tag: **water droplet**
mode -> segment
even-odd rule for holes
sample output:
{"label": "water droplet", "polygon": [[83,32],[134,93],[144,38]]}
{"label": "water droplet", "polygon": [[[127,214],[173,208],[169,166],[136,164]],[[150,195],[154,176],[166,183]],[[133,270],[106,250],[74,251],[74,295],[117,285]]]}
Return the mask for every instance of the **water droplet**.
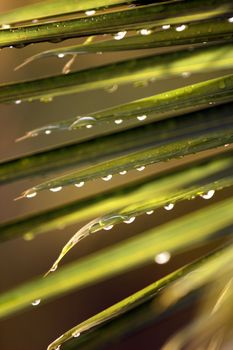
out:
{"label": "water droplet", "polygon": [[101,178],[105,181],[108,181],[112,179],[112,175],[110,174],[104,177]]}
{"label": "water droplet", "polygon": [[229,145],[230,144],[225,144],[224,147],[228,147]]}
{"label": "water droplet", "polygon": [[167,210],[172,210],[174,208],[174,204],[172,203],[169,204],[164,206],[164,209]]}
{"label": "water droplet", "polygon": [[42,299],[37,299],[31,303],[33,306],[36,306],[40,304],[41,300]]}
{"label": "water droplet", "polygon": [[125,170],[118,173],[121,175],[123,175],[127,174],[127,171]]}
{"label": "water droplet", "polygon": [[111,93],[115,92],[118,88],[118,86],[119,85],[115,84],[111,86],[106,88],[106,91],[110,93]]}
{"label": "water droplet", "polygon": [[176,31],[180,32],[186,29],[187,26],[183,24],[184,25],[181,25],[175,28]]}
{"label": "water droplet", "polygon": [[52,131],[50,130],[45,130],[45,134],[48,135],[52,133]]}
{"label": "water droplet", "polygon": [[93,16],[96,12],[96,10],[88,10],[84,12],[86,13],[85,14],[88,16]]}
{"label": "water droplet", "polygon": [[53,350],[60,350],[61,345],[59,345]]}
{"label": "water droplet", "polygon": [[52,272],[56,271],[58,267],[58,265],[53,265],[50,270]]}
{"label": "water droplet", "polygon": [[2,24],[1,27],[1,29],[8,29],[12,26],[9,24]]}
{"label": "water droplet", "polygon": [[34,24],[38,22],[38,19],[33,19],[32,22]]}
{"label": "water droplet", "polygon": [[84,184],[84,182],[82,181],[80,182],[75,184],[76,187],[82,187]]}
{"label": "water droplet", "polygon": [[114,35],[114,39],[116,40],[120,40],[124,38],[127,33],[127,31],[121,31],[115,34]]}
{"label": "water droplet", "polygon": [[135,217],[131,217],[128,219],[123,221],[124,223],[129,224],[135,221],[136,218]]}
{"label": "water droplet", "polygon": [[191,75],[191,73],[189,72],[185,72],[181,73],[181,76],[185,78],[189,78]]}
{"label": "water droplet", "polygon": [[115,122],[115,124],[120,124],[124,121],[121,119],[117,119],[113,122]]}
{"label": "water droplet", "polygon": [[169,24],[165,25],[163,25],[162,28],[163,29],[165,30],[170,29],[171,25]]}
{"label": "water droplet", "polygon": [[30,198],[28,199],[35,197],[37,194],[36,190],[35,192],[33,192],[26,194],[26,198]]}
{"label": "water droplet", "polygon": [[65,56],[65,54],[64,53],[60,53],[56,56],[58,56],[58,58],[64,58]]}
{"label": "water droplet", "polygon": [[141,29],[140,32],[141,35],[146,35],[144,36],[149,35],[153,32],[149,29]]}
{"label": "water droplet", "polygon": [[96,119],[94,117],[88,116],[84,116],[82,117],[77,117],[77,119],[71,124],[70,129],[75,129],[80,126],[87,126],[85,127],[90,128],[90,124],[92,128],[92,124],[96,122]]}
{"label": "water droplet", "polygon": [[145,168],[145,166],[142,166],[135,169],[138,171],[143,171]]}
{"label": "water droplet", "polygon": [[205,194],[199,195],[204,199],[209,199],[213,197],[215,193],[215,190],[210,190]]}
{"label": "water droplet", "polygon": [[91,124],[87,124],[86,127],[87,128],[89,129],[93,127],[93,125]]}
{"label": "water droplet", "polygon": [[137,119],[140,121],[142,121],[146,119],[147,117],[147,115],[140,115],[142,116],[137,116]]}
{"label": "water droplet", "polygon": [[228,22],[231,23],[233,23],[233,17],[229,17],[231,18],[228,18]]}
{"label": "water droplet", "polygon": [[147,211],[146,214],[149,215],[153,214],[154,212],[154,210],[149,210],[151,211]]}
{"label": "water droplet", "polygon": [[113,225],[111,225],[103,227],[104,230],[111,230],[113,227]]}
{"label": "water droplet", "polygon": [[13,103],[18,104],[19,104],[23,101],[20,100],[17,100]]}
{"label": "water droplet", "polygon": [[78,337],[82,334],[80,332],[76,331],[72,333],[72,336],[76,338],[77,337]]}
{"label": "water droplet", "polygon": [[155,256],[155,259],[154,259],[156,263],[160,264],[164,264],[168,262],[170,260],[171,256],[172,255],[168,252],[162,252]]}
{"label": "water droplet", "polygon": [[50,188],[49,190],[52,192],[58,192],[62,190],[62,186],[57,186],[59,187]]}

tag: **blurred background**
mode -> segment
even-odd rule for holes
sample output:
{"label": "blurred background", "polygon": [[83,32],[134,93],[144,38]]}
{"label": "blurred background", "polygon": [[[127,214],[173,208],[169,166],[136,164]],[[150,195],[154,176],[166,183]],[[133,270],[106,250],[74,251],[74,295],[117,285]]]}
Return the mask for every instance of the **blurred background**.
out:
{"label": "blurred background", "polygon": [[[44,350],[49,343],[68,329],[153,282],[157,279],[199,256],[214,247],[210,245],[171,258],[167,264],[161,265],[154,263],[82,290],[73,292],[48,302],[43,301],[36,308],[29,306],[25,312],[18,315],[14,315],[0,322],[0,349],[5,350],[19,349],[30,350]],[[216,73],[196,75],[163,81],[156,81],[148,85],[122,86],[111,92],[106,89],[57,98],[47,103],[40,102],[0,105],[0,143],[1,161],[38,151],[46,148],[92,137],[99,130],[86,130],[46,135],[15,144],[15,139],[22,136],[25,132],[51,122],[82,115],[136,99],[218,76]],[[0,292],[3,292],[47,271],[65,243],[86,222],[81,222],[67,228],[42,234],[29,241],[22,239],[17,239],[0,244]],[[126,177],[116,176],[108,183],[98,180],[89,183],[80,189],[68,187],[57,193],[41,193],[33,200],[23,199],[15,202],[13,199],[26,189],[46,179],[36,178],[20,181],[0,188],[1,201],[0,220],[4,222],[14,218],[69,202],[76,199],[85,197],[153,173],[159,172],[170,167],[182,164],[198,157],[190,156],[181,159],[147,167],[143,174],[132,170]],[[172,211],[158,210],[151,216],[140,216],[130,225],[120,224],[110,231],[101,231],[83,241],[66,256],[63,262],[65,264],[138,234],[150,228],[167,222],[175,218],[219,200],[233,193],[230,188],[218,192],[211,201],[205,201],[201,198],[177,204]],[[25,58],[48,49],[83,42],[79,39],[71,39],[59,44],[50,44],[46,43],[27,46],[22,49],[12,49],[8,48],[0,50],[0,83],[26,80],[60,73],[67,59],[49,58],[34,62],[18,71],[13,71]],[[153,325],[114,346],[110,345],[109,349],[159,349],[172,333],[191,319],[195,310],[195,304],[183,312]],[[78,70],[141,55],[139,52],[105,54],[99,55],[93,54],[77,57],[72,70]],[[9,0],[0,2],[0,12],[37,1]],[[216,152],[220,152],[220,148],[210,152],[203,152],[199,157]],[[101,131],[107,133],[109,128]],[[158,49],[147,52],[158,52]],[[115,126],[119,131],[119,126]]]}

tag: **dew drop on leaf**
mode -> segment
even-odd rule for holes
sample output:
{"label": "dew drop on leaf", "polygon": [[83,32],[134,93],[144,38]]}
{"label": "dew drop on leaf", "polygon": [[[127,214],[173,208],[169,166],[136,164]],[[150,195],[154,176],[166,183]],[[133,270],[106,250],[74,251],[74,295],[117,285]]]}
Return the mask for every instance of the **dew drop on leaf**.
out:
{"label": "dew drop on leaf", "polygon": [[128,173],[126,172],[128,171],[124,170],[118,173],[121,175],[124,175]]}
{"label": "dew drop on leaf", "polygon": [[145,166],[142,166],[135,169],[138,171],[143,171],[145,168]]}
{"label": "dew drop on leaf", "polygon": [[148,117],[145,115],[140,115],[142,116],[137,116],[137,119],[140,121],[142,121],[146,119]]}
{"label": "dew drop on leaf", "polygon": [[101,178],[105,181],[108,181],[112,179],[112,175],[110,174],[104,177]]}
{"label": "dew drop on leaf", "polygon": [[172,203],[165,205],[164,208],[166,210],[172,210],[174,208],[174,204]]}
{"label": "dew drop on leaf", "polygon": [[76,187],[82,187],[84,184],[84,182],[82,181],[80,182],[75,184]]}
{"label": "dew drop on leaf", "polygon": [[156,263],[160,264],[164,264],[168,262],[170,260],[171,256],[169,252],[164,252],[160,253],[156,255],[154,260],[155,260]]}
{"label": "dew drop on leaf", "polygon": [[124,121],[121,119],[117,119],[113,122],[115,122],[115,124],[120,124]]}
{"label": "dew drop on leaf", "polygon": [[36,306],[40,304],[41,300],[42,299],[37,299],[31,303],[33,305],[31,306]]}
{"label": "dew drop on leaf", "polygon": [[26,198],[30,198],[28,199],[35,197],[37,194],[37,192],[33,192],[26,194]]}
{"label": "dew drop on leaf", "polygon": [[149,215],[153,214],[154,212],[154,210],[149,210],[151,211],[147,211],[146,214]]}
{"label": "dew drop on leaf", "polygon": [[111,225],[103,227],[104,230],[111,230],[113,227],[113,225]]}
{"label": "dew drop on leaf", "polygon": [[129,224],[135,221],[136,218],[135,217],[131,217],[128,219],[123,221],[124,223]]}
{"label": "dew drop on leaf", "polygon": [[116,40],[120,40],[124,38],[127,33],[127,31],[121,31],[115,34],[114,35],[114,39]]}
{"label": "dew drop on leaf", "polygon": [[204,199],[209,199],[213,197],[215,193],[215,190],[210,190],[205,194],[199,195]]}
{"label": "dew drop on leaf", "polygon": [[49,190],[52,192],[58,192],[62,190],[62,186],[57,186],[59,187],[50,188]]}

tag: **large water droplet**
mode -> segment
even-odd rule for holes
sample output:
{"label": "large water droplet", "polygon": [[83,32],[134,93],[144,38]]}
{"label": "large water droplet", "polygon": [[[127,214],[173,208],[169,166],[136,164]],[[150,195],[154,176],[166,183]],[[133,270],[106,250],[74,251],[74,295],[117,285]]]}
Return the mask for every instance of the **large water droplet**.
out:
{"label": "large water droplet", "polygon": [[149,29],[142,29],[138,32],[140,32],[140,34],[145,36],[148,35],[149,35],[153,32]]}
{"label": "large water droplet", "polygon": [[41,300],[42,299],[37,299],[31,303],[33,306],[36,306],[40,304]]}
{"label": "large water droplet", "polygon": [[129,224],[135,221],[136,218],[135,217],[131,217],[128,219],[123,221],[124,223]]}
{"label": "large water droplet", "polygon": [[163,24],[162,29],[166,30],[170,29],[171,25],[169,24],[165,25],[164,26]]}
{"label": "large water droplet", "polygon": [[148,117],[145,115],[140,115],[142,116],[137,116],[137,119],[140,121],[142,121],[146,119]]}
{"label": "large water droplet", "polygon": [[164,209],[167,210],[172,210],[174,208],[174,204],[172,203],[169,204],[164,206]]}
{"label": "large water droplet", "polygon": [[113,122],[115,122],[115,124],[120,124],[124,121],[121,119],[117,119]]}
{"label": "large water droplet", "polygon": [[96,12],[96,10],[92,9],[94,10],[89,10],[85,11],[85,14],[88,16],[93,16]]}
{"label": "large water droplet", "polygon": [[50,188],[49,190],[52,192],[58,192],[62,190],[62,186],[57,186],[59,187]]}
{"label": "large water droplet", "polygon": [[121,31],[115,34],[114,35],[114,39],[116,40],[120,40],[124,38],[127,33],[127,31]]}
{"label": "large water droplet", "polygon": [[35,192],[33,192],[26,194],[26,198],[30,198],[28,199],[35,197],[37,194],[36,190]]}
{"label": "large water droplet", "polygon": [[183,24],[183,25],[178,26],[174,29],[179,32],[180,32],[186,29],[187,26]]}
{"label": "large water droplet", "polygon": [[112,179],[112,175],[110,174],[104,177],[101,178],[105,181],[108,181]]}
{"label": "large water droplet", "polygon": [[84,181],[82,181],[80,182],[75,184],[76,187],[82,187],[84,185]]}
{"label": "large water droplet", "polygon": [[51,130],[47,129],[47,131],[46,129],[44,133],[47,135],[51,134],[53,132]]}
{"label": "large water droplet", "polygon": [[159,264],[163,264],[167,263],[170,259],[171,258],[171,254],[168,252],[162,252],[155,256],[155,262]]}
{"label": "large water droplet", "polygon": [[90,124],[92,128],[92,124],[96,122],[96,119],[94,117],[88,116],[82,116],[84,117],[79,117],[71,124],[70,129],[75,129],[79,127],[80,126],[87,126],[85,127],[90,128]]}
{"label": "large water droplet", "polygon": [[65,54],[64,53],[60,53],[56,56],[58,56],[58,58],[64,58],[65,56]]}
{"label": "large water droplet", "polygon": [[215,193],[215,190],[210,190],[205,194],[199,195],[204,199],[209,199],[213,197]]}
{"label": "large water droplet", "polygon": [[8,29],[12,26],[9,24],[2,24],[1,27],[1,29]]}

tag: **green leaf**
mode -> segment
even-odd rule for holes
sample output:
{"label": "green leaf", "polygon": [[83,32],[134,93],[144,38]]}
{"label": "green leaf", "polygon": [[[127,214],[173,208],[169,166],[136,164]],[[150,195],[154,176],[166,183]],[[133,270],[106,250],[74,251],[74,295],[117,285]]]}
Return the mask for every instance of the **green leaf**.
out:
{"label": "green leaf", "polygon": [[140,125],[144,121],[149,119],[150,122],[164,119],[186,113],[190,111],[199,110],[206,106],[212,105],[214,100],[214,105],[221,103],[233,101],[233,97],[232,93],[233,89],[233,75],[229,75],[195,84],[189,85],[184,87],[169,91],[114,107],[84,116],[79,116],[58,122],[52,123],[27,132],[25,135],[17,139],[16,142],[41,135],[53,133],[59,131],[66,131],[77,130],[83,128],[93,127],[107,123],[114,123],[114,128],[129,120],[134,120],[136,125]]}
{"label": "green leaf", "polygon": [[231,16],[233,7],[231,0],[222,0],[220,4],[218,0],[190,0],[188,1],[168,2],[152,5],[135,7],[126,10],[118,11],[82,18],[54,22],[37,25],[33,25],[2,30],[0,33],[0,47],[10,46],[8,45],[20,46],[31,43],[46,41],[59,41],[67,38],[94,35],[100,34],[113,33],[124,30],[135,30],[145,28],[152,28],[163,25],[172,24],[180,24],[209,19],[224,16]]}
{"label": "green leaf", "polygon": [[226,70],[233,67],[233,45],[222,45],[220,46],[214,46],[192,50],[186,50],[158,55],[149,56],[115,63],[71,73],[66,75],[61,75],[24,82],[5,84],[0,85],[0,103],[13,102],[17,100],[31,100],[41,99],[84,91],[90,91],[99,88],[105,88],[115,84],[119,85],[132,83],[152,78],[163,79],[173,76],[178,76],[185,72],[196,73],[220,70]]}
{"label": "green leaf", "polygon": [[[132,205],[143,200],[153,193],[154,196],[153,207],[160,207],[168,203],[175,203],[179,200],[188,199],[193,196],[213,190],[217,190],[232,185],[233,177],[233,152],[229,152],[216,156],[210,156],[200,161],[191,162],[183,166],[136,182],[132,184],[127,184],[116,189],[107,191],[99,195],[95,195],[83,200],[78,200],[69,204],[24,218],[14,220],[0,225],[0,240],[11,239],[19,236],[23,236],[27,239],[33,238],[34,235],[76,223],[82,220],[88,219],[108,213],[118,211],[122,208],[132,210]],[[150,207],[140,209],[145,211],[151,209],[151,205]]]}
{"label": "green leaf", "polygon": [[[157,30],[149,35],[134,35],[127,37],[125,35],[123,40],[106,40],[63,47],[45,51],[30,57],[17,67],[15,68],[18,69],[27,64],[38,59],[54,56],[62,56],[84,54],[89,53],[108,52],[146,49],[162,47],[172,47],[176,45],[193,45],[198,43],[205,44],[212,42],[231,41],[233,36],[232,29],[232,23],[220,18],[221,19],[206,22],[194,23],[189,24],[185,30],[178,32],[175,27],[165,27],[165,29]],[[122,36],[127,34],[122,32]]]}
{"label": "green leaf", "polygon": [[9,315],[24,308],[36,299],[46,299],[69,291],[75,288],[82,288],[86,286],[121,273],[146,264],[153,260],[155,255],[165,250],[171,253],[178,252],[201,243],[207,239],[216,237],[219,230],[221,237],[225,229],[233,225],[233,218],[232,214],[233,206],[233,199],[228,199],[204,209],[163,225],[156,229],[151,230],[107,249],[91,255],[78,261],[73,263],[47,278],[38,278],[32,281],[0,295],[0,317]]}
{"label": "green leaf", "polygon": [[73,165],[76,167],[83,166],[83,168],[72,172],[67,175],[55,178],[26,190],[19,198],[24,197],[30,198],[35,196],[39,191],[50,189],[52,192],[61,191],[63,186],[71,185],[82,186],[84,182],[96,179],[102,177],[103,181],[111,180],[113,174],[133,170],[143,170],[145,166],[159,162],[192,154],[219,146],[231,143],[233,139],[232,129],[233,129],[232,103],[220,106],[211,108],[177,117],[172,118],[135,128],[81,143],[72,145],[15,160],[3,163],[0,168],[0,181],[3,183],[29,176],[48,173],[57,170],[67,170]]}
{"label": "green leaf", "polygon": [[49,345],[48,350],[55,350],[60,344],[65,349],[85,349],[86,347],[91,350],[101,348],[101,344],[105,344],[109,341],[114,342],[130,331],[137,330],[147,324],[152,322],[160,316],[168,313],[171,309],[171,305],[165,307],[161,301],[164,297],[164,293],[171,293],[176,285],[180,290],[183,286],[183,295],[177,295],[177,299],[173,300],[173,304],[177,304],[188,292],[187,285],[192,291],[212,281],[221,270],[228,270],[228,265],[231,261],[232,247],[229,248],[213,252],[207,256],[181,268],[121,301],[88,319],[64,333],[57,339]]}

